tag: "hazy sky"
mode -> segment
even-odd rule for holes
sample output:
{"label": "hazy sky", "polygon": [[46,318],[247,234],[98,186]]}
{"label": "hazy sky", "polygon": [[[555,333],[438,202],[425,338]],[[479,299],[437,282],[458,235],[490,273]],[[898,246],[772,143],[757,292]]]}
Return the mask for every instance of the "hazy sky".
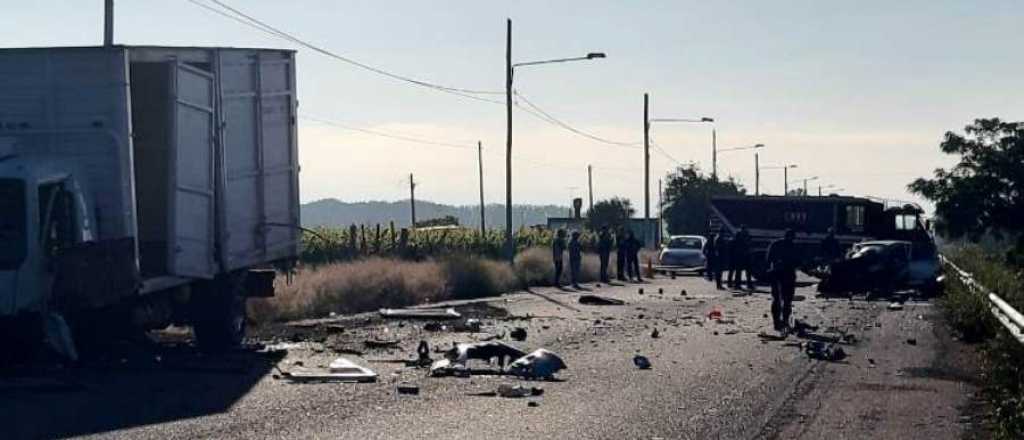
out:
{"label": "hazy sky", "polygon": [[[223,0],[229,4],[305,40],[361,62],[419,79],[467,89],[504,90],[505,18],[513,19],[513,57],[516,62],[584,55],[591,51],[606,51],[608,59],[520,68],[516,73],[516,88],[536,105],[578,129],[613,141],[642,141],[642,94],[650,92],[652,118],[715,117],[720,149],[762,142],[761,165],[798,164],[790,179],[816,176],[853,194],[909,199],[904,186],[911,180],[951,161],[936,148],[945,131],[962,127],[977,116],[1022,120],[1024,59],[1020,56],[1024,2],[1014,1],[714,1],[431,1]],[[485,189],[487,202],[504,202],[505,107],[417,87],[355,68],[214,14],[183,0],[117,0],[117,44],[252,46],[298,49],[300,113],[352,126],[458,145],[484,144]],[[457,204],[477,203],[476,150],[416,144],[300,120],[300,141],[302,200],[335,197],[347,201],[407,198],[409,172],[416,174],[418,198]],[[515,111],[515,203],[567,203],[572,196],[586,196],[586,165],[593,164],[595,197],[628,196],[642,213],[642,150],[599,143]],[[102,42],[102,0],[1,1],[5,46],[93,45]],[[710,169],[710,125],[654,123],[651,136],[675,159]],[[753,188],[753,156],[749,151],[720,154],[719,171]],[[676,163],[652,150],[652,204],[658,179]],[[783,179],[780,170],[762,171],[762,192],[781,193]]]}

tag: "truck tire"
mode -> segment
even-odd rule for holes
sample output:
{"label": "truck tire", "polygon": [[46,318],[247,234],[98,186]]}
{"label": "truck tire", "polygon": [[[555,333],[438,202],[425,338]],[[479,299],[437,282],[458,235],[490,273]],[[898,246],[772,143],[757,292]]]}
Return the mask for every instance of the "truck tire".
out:
{"label": "truck tire", "polygon": [[198,346],[205,352],[222,352],[239,346],[243,341],[247,324],[246,297],[244,292],[246,271],[218,276],[215,280],[200,283],[195,286],[190,301],[193,329]]}

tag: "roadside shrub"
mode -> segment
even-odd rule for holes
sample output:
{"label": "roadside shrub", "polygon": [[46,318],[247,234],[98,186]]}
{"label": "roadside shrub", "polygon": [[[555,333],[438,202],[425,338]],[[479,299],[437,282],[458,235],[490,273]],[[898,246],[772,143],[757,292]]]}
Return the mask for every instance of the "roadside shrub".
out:
{"label": "roadside shrub", "polygon": [[449,299],[445,286],[445,278],[440,264],[436,262],[410,262],[373,258],[347,263],[323,265],[316,268],[301,270],[289,286],[281,276],[276,282],[277,294],[272,298],[251,300],[249,309],[250,317],[256,322],[264,322],[326,316],[333,312],[344,314],[372,311],[384,307],[400,307]]}
{"label": "roadside shrub", "polygon": [[[993,418],[996,422],[994,427],[997,438],[1006,439],[1024,438],[1024,350],[1020,342],[1011,336],[991,314],[987,298],[970,290],[952,276],[948,276],[946,295],[941,302],[951,325],[969,341],[985,341],[983,348],[987,399],[993,407]],[[1019,273],[1005,264],[999,255],[990,253],[977,246],[968,246],[943,250],[943,254],[964,270],[972,274],[977,282],[994,292],[1017,310],[1024,310],[1024,284]]]}
{"label": "roadside shrub", "polygon": [[493,296],[516,289],[520,286],[512,267],[504,263],[492,260],[461,256],[456,256],[445,260],[443,264],[443,271],[446,279],[448,291],[454,299],[469,299]]}

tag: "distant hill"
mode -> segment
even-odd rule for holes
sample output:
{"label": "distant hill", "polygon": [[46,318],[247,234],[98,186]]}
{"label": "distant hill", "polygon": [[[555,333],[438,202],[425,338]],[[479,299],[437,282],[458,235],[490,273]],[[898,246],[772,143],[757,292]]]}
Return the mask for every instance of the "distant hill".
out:
{"label": "distant hill", "polygon": [[[346,226],[354,224],[387,224],[391,221],[395,222],[396,227],[408,227],[410,223],[409,200],[389,201],[345,202],[336,199],[323,199],[301,205],[302,224],[307,227],[324,226]],[[450,215],[459,218],[460,225],[479,228],[479,206],[455,206],[435,203],[427,201],[416,201],[416,212],[418,221]],[[546,224],[547,217],[564,217],[570,215],[569,206],[545,205],[514,205],[513,214],[513,225],[518,228],[521,224],[534,225]],[[491,204],[485,206],[486,224],[487,228],[505,228],[505,209],[503,204]]]}

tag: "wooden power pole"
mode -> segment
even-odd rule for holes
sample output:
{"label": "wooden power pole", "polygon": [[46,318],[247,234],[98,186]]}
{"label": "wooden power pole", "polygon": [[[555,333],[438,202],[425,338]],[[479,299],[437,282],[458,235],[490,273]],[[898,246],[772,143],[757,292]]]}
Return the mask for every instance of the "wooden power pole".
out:
{"label": "wooden power pole", "polygon": [[512,57],[511,53],[512,49],[512,24],[511,19],[507,19],[507,24],[506,47],[506,115],[507,119],[506,148],[506,229],[505,246],[506,255],[510,264],[514,262],[515,250],[513,236],[512,193],[512,92],[513,76]]}
{"label": "wooden power pole", "polygon": [[588,213],[592,211],[594,208],[593,186],[592,177],[592,165],[588,165],[587,169],[588,171],[588,178],[589,200],[589,208]]}
{"label": "wooden power pole", "polygon": [[644,145],[644,220],[650,219],[650,202],[649,167],[650,163],[649,144],[649,129],[650,125],[648,107],[649,109],[649,98],[647,93],[644,94],[643,123]]}
{"label": "wooden power pole", "polygon": [[114,17],[114,0],[105,0],[104,7],[104,46],[109,47],[113,45]]}
{"label": "wooden power pole", "polygon": [[416,221],[415,198],[415,185],[412,172],[409,176],[410,196],[410,201],[411,223],[411,227],[414,228],[416,227]]}
{"label": "wooden power pole", "polygon": [[480,216],[480,227],[481,237],[486,236],[485,215],[484,187],[482,158],[482,142],[478,141],[478,157],[479,179]]}

